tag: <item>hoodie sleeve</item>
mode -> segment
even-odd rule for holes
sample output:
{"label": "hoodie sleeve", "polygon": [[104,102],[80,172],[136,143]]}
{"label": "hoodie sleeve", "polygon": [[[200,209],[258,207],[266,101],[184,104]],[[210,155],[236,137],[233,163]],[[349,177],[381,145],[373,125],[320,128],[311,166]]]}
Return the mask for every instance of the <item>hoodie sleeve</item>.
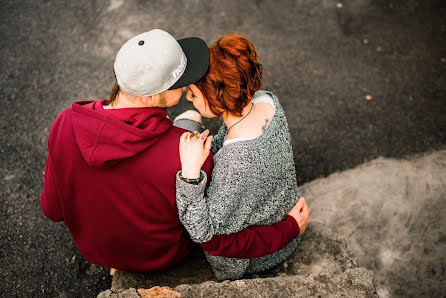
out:
{"label": "hoodie sleeve", "polygon": [[246,259],[262,257],[273,253],[282,249],[289,243],[299,235],[300,231],[299,227],[295,219],[288,214],[283,220],[271,225],[258,225],[248,227],[236,233],[227,235],[223,234],[214,236],[210,241],[201,243],[201,247],[211,255],[232,258]]}
{"label": "hoodie sleeve", "polygon": [[46,217],[47,217],[51,220],[56,222],[63,221],[63,215],[58,196],[55,182],[54,177],[54,172],[52,168],[51,154],[48,154],[48,156],[45,171],[44,183],[44,187],[41,196],[41,206],[42,210]]}

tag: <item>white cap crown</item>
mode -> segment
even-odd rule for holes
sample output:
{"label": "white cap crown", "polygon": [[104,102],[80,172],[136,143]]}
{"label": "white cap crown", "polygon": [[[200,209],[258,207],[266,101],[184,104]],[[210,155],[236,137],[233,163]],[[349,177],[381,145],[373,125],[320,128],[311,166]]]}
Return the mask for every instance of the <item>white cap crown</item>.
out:
{"label": "white cap crown", "polygon": [[128,40],[121,48],[118,53],[114,64],[114,68],[118,85],[125,92],[137,96],[150,96],[167,90],[177,82],[184,72],[187,64],[187,59],[179,43],[168,33],[159,29],[155,29],[150,31],[140,34]]}

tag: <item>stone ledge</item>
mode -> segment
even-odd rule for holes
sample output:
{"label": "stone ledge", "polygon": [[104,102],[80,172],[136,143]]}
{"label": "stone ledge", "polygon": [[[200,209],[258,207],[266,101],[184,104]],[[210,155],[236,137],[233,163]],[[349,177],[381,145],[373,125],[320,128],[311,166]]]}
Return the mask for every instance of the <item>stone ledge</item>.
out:
{"label": "stone ledge", "polygon": [[[260,278],[239,280],[231,282],[229,281],[220,282],[208,281],[198,284],[187,284],[179,285],[173,289],[179,292],[185,297],[244,297],[248,298],[255,297],[360,297],[378,297],[376,293],[375,286],[373,282],[373,273],[369,270],[362,268],[353,268],[339,274],[321,274],[299,275],[278,277]],[[131,298],[140,296],[134,288],[113,291],[109,290],[100,293],[97,298]]]}
{"label": "stone ledge", "polygon": [[[269,277],[294,275],[317,274],[331,274],[340,273],[351,268],[357,267],[356,261],[351,255],[345,242],[331,231],[331,230],[316,222],[312,222],[307,229],[301,242],[296,250],[286,261],[271,269],[258,274],[244,276],[244,278]],[[211,268],[207,262],[199,246],[197,246],[188,258],[172,269],[161,272],[143,273],[141,274],[118,271],[114,274],[112,284],[112,290],[116,291],[120,289],[135,288],[150,288],[154,286],[167,286],[173,288],[181,284],[195,284],[207,281],[217,281]]]}
{"label": "stone ledge", "polygon": [[363,268],[357,268],[357,262],[351,255],[344,240],[320,223],[312,221],[296,251],[284,262],[269,270],[258,274],[244,276],[244,280],[218,282],[198,246],[187,259],[174,268],[162,272],[138,274],[118,271],[113,275],[112,289],[101,293],[98,297],[140,297],[134,288],[150,288],[156,286],[167,286],[173,288],[187,297],[280,297],[299,296],[306,297],[319,295],[333,297],[345,296],[368,297],[376,297],[376,293],[373,278],[373,273]]}
{"label": "stone ledge", "polygon": [[339,274],[322,274],[300,275],[277,277],[248,279],[235,281],[231,282],[227,281],[219,283],[210,281],[194,285],[179,285],[174,289],[183,294],[184,297],[276,297],[315,297],[319,296],[326,297],[377,297],[373,280],[373,273],[367,269],[361,268],[353,268]]}

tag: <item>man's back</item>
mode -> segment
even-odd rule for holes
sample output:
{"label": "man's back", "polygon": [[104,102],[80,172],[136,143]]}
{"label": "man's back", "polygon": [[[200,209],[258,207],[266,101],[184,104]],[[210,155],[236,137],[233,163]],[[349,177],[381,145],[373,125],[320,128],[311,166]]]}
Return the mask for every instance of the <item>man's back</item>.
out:
{"label": "man's back", "polygon": [[[176,263],[189,254],[191,242],[188,235],[179,221],[175,200],[175,176],[181,167],[178,151],[179,139],[184,130],[174,127],[163,109],[155,108],[134,108],[111,110],[104,110],[102,106],[105,101],[73,103],[72,108],[61,113],[52,126],[48,144],[49,152],[45,177],[45,184],[41,199],[42,209],[49,218],[55,221],[64,220],[78,248],[86,260],[104,266],[129,271],[145,271],[163,269]],[[208,158],[203,168],[209,176],[212,166],[212,158]]]}

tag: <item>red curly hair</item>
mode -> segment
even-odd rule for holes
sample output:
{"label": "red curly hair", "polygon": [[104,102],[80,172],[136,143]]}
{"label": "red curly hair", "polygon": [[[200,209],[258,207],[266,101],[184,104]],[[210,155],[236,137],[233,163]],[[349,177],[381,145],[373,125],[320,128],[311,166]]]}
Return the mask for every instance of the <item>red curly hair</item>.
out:
{"label": "red curly hair", "polygon": [[243,108],[247,106],[252,99],[254,94],[262,85],[262,65],[257,62],[258,56],[252,43],[245,37],[236,33],[222,35],[215,43],[209,47],[210,61],[208,73],[196,84],[207,100],[207,104],[212,112],[219,118],[225,111],[237,116],[242,116]]}

